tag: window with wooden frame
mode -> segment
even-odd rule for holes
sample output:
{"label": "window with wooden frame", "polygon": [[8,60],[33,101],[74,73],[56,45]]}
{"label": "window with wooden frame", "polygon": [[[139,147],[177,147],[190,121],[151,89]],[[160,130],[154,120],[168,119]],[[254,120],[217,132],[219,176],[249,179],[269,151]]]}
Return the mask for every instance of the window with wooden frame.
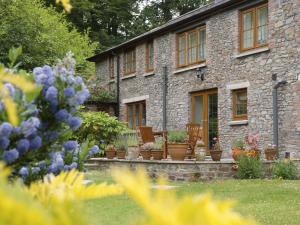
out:
{"label": "window with wooden frame", "polygon": [[124,53],[124,74],[125,76],[136,72],[136,52],[135,48],[127,50]]}
{"label": "window with wooden frame", "polygon": [[268,29],[268,5],[267,3],[265,4],[256,6],[249,9],[244,10],[240,12],[240,51],[244,51],[253,49],[265,46],[267,45]]}
{"label": "window with wooden frame", "polygon": [[184,67],[203,62],[205,61],[205,57],[206,37],[206,28],[207,27],[203,26],[198,28],[181,33],[177,35],[177,67]]}
{"label": "window with wooden frame", "polygon": [[109,77],[111,80],[114,79],[115,75],[114,77],[114,57],[112,56],[110,56],[108,60],[109,60]]}
{"label": "window with wooden frame", "polygon": [[247,113],[247,89],[237,89],[239,90],[234,90],[232,91],[233,105],[233,119],[236,120],[244,120],[248,118]]}
{"label": "window with wooden frame", "polygon": [[146,124],[146,105],[145,101],[141,101],[141,102],[130,103],[126,105],[127,107],[127,117],[128,127],[131,129],[136,129],[136,127],[141,126],[145,126]]}
{"label": "window with wooden frame", "polygon": [[149,72],[153,71],[154,69],[154,46],[153,41],[154,40],[150,41],[146,44],[146,71]]}

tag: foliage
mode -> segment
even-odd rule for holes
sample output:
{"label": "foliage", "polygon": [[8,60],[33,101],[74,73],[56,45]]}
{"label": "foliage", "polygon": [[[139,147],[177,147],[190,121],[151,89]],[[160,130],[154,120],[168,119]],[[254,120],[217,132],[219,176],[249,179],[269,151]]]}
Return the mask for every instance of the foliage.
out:
{"label": "foliage", "polygon": [[222,150],[220,145],[219,138],[215,137],[213,139],[213,145],[211,150],[216,151],[221,151]]}
{"label": "foliage", "polygon": [[[207,194],[195,196],[186,196],[180,199],[178,199],[172,190],[158,189],[157,191],[153,191],[150,189],[151,183],[144,170],[139,170],[135,173],[122,169],[124,170],[116,170],[113,175],[116,180],[125,190],[134,201],[144,209],[146,216],[145,220],[144,220],[138,224],[157,225],[194,225],[207,225],[244,224],[255,224],[253,221],[247,220],[231,209],[232,202],[228,201],[214,201],[209,193]],[[165,181],[159,179],[158,184],[161,185],[166,185]]]}
{"label": "foliage", "polygon": [[[20,124],[14,123],[9,123],[9,118],[7,112],[11,113],[12,105],[6,104],[5,99],[0,95],[0,157],[10,166],[14,168],[12,176],[20,176],[27,183],[37,179],[41,179],[45,173],[50,173],[57,174],[64,170],[70,170],[75,168],[82,169],[83,161],[87,158],[99,151],[98,145],[93,147],[94,143],[87,140],[81,145],[76,141],[69,139],[73,132],[81,126],[81,119],[76,115],[80,105],[84,103],[89,94],[80,76],[75,76],[75,61],[69,53],[66,58],[58,62],[56,66],[52,68],[49,66],[38,67],[33,70],[33,74],[28,74],[11,69],[10,70],[2,68],[1,85],[1,92],[4,90],[18,107],[16,113],[21,122]],[[34,81],[35,85],[41,87],[32,95],[26,95],[22,91],[32,90],[33,84],[26,82],[25,75],[27,79]]]}
{"label": "foliage", "polygon": [[297,168],[295,164],[290,160],[286,160],[280,160],[276,161],[272,169],[272,174],[273,178],[275,178],[293,180],[297,178]]}
{"label": "foliage", "polygon": [[117,118],[109,116],[107,113],[103,112],[93,112],[89,111],[91,112],[82,112],[80,115],[82,119],[82,125],[80,129],[75,134],[79,141],[82,141],[88,138],[96,141],[97,144],[100,144],[100,142],[103,142],[107,144],[112,142],[117,136],[121,132],[126,130],[126,125],[121,122],[117,120]]}
{"label": "foliage", "polygon": [[255,157],[250,157],[242,155],[238,158],[238,165],[237,178],[242,179],[254,179],[261,178],[262,174],[262,162],[258,159]]}
{"label": "foliage", "polygon": [[128,145],[127,140],[125,136],[121,134],[119,134],[115,139],[113,143],[115,147],[117,150],[118,151],[127,151],[128,149]]}
{"label": "foliage", "polygon": [[137,147],[138,145],[138,139],[136,133],[134,133],[126,135],[126,138],[128,147]]}
{"label": "foliage", "polygon": [[94,73],[93,64],[86,61],[86,58],[92,55],[96,47],[96,43],[91,43],[87,33],[80,34],[71,23],[67,22],[65,16],[61,13],[56,12],[53,8],[45,8],[41,2],[41,0],[17,0],[13,1],[7,0],[2,0],[0,3],[0,61],[4,63],[8,63],[8,58],[6,54],[11,47],[22,46],[23,50],[20,60],[22,63],[21,67],[28,71],[37,66],[46,64],[50,65],[56,62],[57,58],[63,58],[68,51],[72,51],[75,55],[77,62],[77,71],[87,77]]}
{"label": "foliage", "polygon": [[187,135],[186,131],[170,131],[168,134],[168,141],[171,143],[184,143],[187,137]]}

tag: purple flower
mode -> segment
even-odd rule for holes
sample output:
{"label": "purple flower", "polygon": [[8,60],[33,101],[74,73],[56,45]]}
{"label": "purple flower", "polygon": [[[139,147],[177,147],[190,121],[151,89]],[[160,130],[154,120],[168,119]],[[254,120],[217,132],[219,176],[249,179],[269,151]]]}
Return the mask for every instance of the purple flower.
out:
{"label": "purple flower", "polygon": [[35,79],[36,83],[39,84],[43,84],[47,86],[47,87],[53,85],[54,81],[55,83],[55,78],[51,67],[47,65],[45,65],[45,66],[41,68],[41,67],[34,68],[33,72]]}
{"label": "purple flower", "polygon": [[34,175],[39,173],[41,170],[39,167],[32,167],[31,170],[32,174],[34,174]]}
{"label": "purple flower", "polygon": [[8,145],[9,147],[10,141],[7,137],[3,137],[1,138],[0,139],[0,148],[4,150],[7,149]]}
{"label": "purple flower", "polygon": [[56,163],[52,163],[48,168],[48,171],[46,172],[50,173],[57,174],[59,171],[57,166]]}
{"label": "purple flower", "polygon": [[59,121],[67,121],[69,117],[69,114],[67,110],[66,109],[62,109],[60,110],[55,114],[55,118]]}
{"label": "purple flower", "polygon": [[64,149],[69,151],[74,150],[77,148],[78,144],[78,142],[76,141],[70,141],[72,140],[68,141],[64,143],[63,144]]}
{"label": "purple flower", "polygon": [[45,97],[46,99],[47,100],[51,102],[55,100],[57,100],[58,92],[57,88],[53,86],[52,86],[47,89]]}
{"label": "purple flower", "polygon": [[11,149],[13,150],[5,151],[4,150],[3,155],[2,157],[4,161],[8,164],[10,164],[17,160],[19,156],[19,154],[17,150],[15,149]]}
{"label": "purple flower", "polygon": [[12,125],[10,123],[6,122],[5,122],[1,124],[0,127],[0,136],[9,137],[13,129]]}
{"label": "purple flower", "polygon": [[27,177],[29,175],[29,171],[27,167],[23,167],[19,170],[19,174],[23,177]]}
{"label": "purple flower", "polygon": [[34,138],[30,140],[30,149],[35,150],[41,147],[42,143],[42,140],[40,136],[38,136],[34,137]]}
{"label": "purple flower", "polygon": [[17,147],[17,149],[20,154],[23,154],[28,151],[30,144],[30,142],[26,139],[22,139],[18,142]]}
{"label": "purple flower", "polygon": [[70,165],[70,169],[76,169],[78,165],[76,162],[74,162]]}
{"label": "purple flower", "polygon": [[79,76],[77,76],[76,79],[76,83],[80,85],[83,84],[83,81],[81,77]]}
{"label": "purple flower", "polygon": [[68,119],[68,123],[70,127],[73,131],[77,130],[81,125],[81,121],[80,117],[71,117]]}
{"label": "purple flower", "polygon": [[46,167],[46,163],[43,159],[43,161],[38,162],[38,167],[42,169],[45,169]]}
{"label": "purple flower", "polygon": [[99,147],[96,145],[94,145],[89,151],[89,155],[92,155],[90,156],[94,155],[99,152]]}
{"label": "purple flower", "polygon": [[35,117],[32,117],[27,120],[22,122],[20,126],[21,128],[22,133],[23,133],[26,138],[29,137],[35,136],[37,131],[37,127],[38,129],[40,125],[40,121],[39,119]]}
{"label": "purple flower", "polygon": [[4,87],[9,91],[11,97],[12,95],[12,98],[15,94],[15,90],[14,86],[10,83],[6,83],[5,85],[4,83]]}
{"label": "purple flower", "polygon": [[73,87],[68,87],[64,89],[64,96],[67,97],[73,97],[75,95],[75,91]]}
{"label": "purple flower", "polygon": [[89,97],[89,91],[86,89],[85,89],[81,91],[76,94],[75,99],[78,105],[79,105],[83,104],[85,100]]}

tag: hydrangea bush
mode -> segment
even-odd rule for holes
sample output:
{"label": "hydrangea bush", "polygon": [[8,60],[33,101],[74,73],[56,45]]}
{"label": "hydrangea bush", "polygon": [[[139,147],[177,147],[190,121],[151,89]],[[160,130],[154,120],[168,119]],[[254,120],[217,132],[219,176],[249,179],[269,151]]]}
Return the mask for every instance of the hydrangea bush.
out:
{"label": "hydrangea bush", "polygon": [[29,76],[41,91],[33,101],[28,102],[21,90],[9,83],[4,83],[2,88],[6,88],[12,98],[18,105],[18,114],[21,121],[18,126],[14,126],[8,122],[5,107],[0,98],[0,156],[7,164],[13,168],[13,175],[22,177],[28,183],[34,180],[42,178],[45,174],[50,173],[57,174],[62,171],[74,169],[82,169],[83,161],[92,155],[98,153],[99,147],[88,141],[80,145],[76,140],[67,140],[81,125],[81,119],[78,115],[79,108],[89,96],[89,92],[80,76],[75,76],[75,61],[70,53],[62,60],[60,60],[54,67],[46,66],[34,68],[33,74]]}

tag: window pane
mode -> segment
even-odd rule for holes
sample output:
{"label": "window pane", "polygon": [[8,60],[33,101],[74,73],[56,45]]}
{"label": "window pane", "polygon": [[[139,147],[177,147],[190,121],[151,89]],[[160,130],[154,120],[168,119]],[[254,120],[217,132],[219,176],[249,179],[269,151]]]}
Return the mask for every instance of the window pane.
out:
{"label": "window pane", "polygon": [[127,109],[127,115],[128,127],[132,129],[133,127],[132,115],[133,111],[132,113],[133,109],[132,111],[132,106],[128,106]]}
{"label": "window pane", "polygon": [[146,106],[144,102],[142,105],[142,126],[146,126]]}
{"label": "window pane", "polygon": [[236,115],[243,115],[247,114],[247,91],[245,90],[243,91],[239,91],[237,92],[235,98],[236,96]]}
{"label": "window pane", "polygon": [[195,96],[194,99],[194,115],[193,122],[195,123],[199,123],[203,128],[203,96]]}
{"label": "window pane", "polygon": [[136,68],[136,52],[134,49],[132,52],[132,68],[131,72],[134,72]]}
{"label": "window pane", "polygon": [[138,104],[136,105],[135,106],[135,125],[138,126],[140,125],[139,118],[139,113],[140,111],[139,106],[141,105]]}
{"label": "window pane", "polygon": [[180,36],[178,40],[178,64],[179,66],[187,64],[186,63],[186,36],[184,35],[182,36]]}
{"label": "window pane", "polygon": [[197,61],[197,32],[193,32],[188,34],[188,48],[189,46],[188,54],[188,62],[189,64],[194,63]]}
{"label": "window pane", "polygon": [[254,47],[254,32],[253,25],[254,27],[253,20],[253,12],[243,13],[243,40],[242,38],[243,44],[243,48],[250,48]]}
{"label": "window pane", "polygon": [[206,31],[207,30],[203,29],[199,31],[199,39],[198,54],[198,60],[201,61],[205,60],[205,53],[206,37]]}
{"label": "window pane", "polygon": [[268,33],[267,28],[268,12],[268,8],[266,7],[262,7],[257,9],[257,41],[258,45],[265,44],[267,41],[267,37]]}

